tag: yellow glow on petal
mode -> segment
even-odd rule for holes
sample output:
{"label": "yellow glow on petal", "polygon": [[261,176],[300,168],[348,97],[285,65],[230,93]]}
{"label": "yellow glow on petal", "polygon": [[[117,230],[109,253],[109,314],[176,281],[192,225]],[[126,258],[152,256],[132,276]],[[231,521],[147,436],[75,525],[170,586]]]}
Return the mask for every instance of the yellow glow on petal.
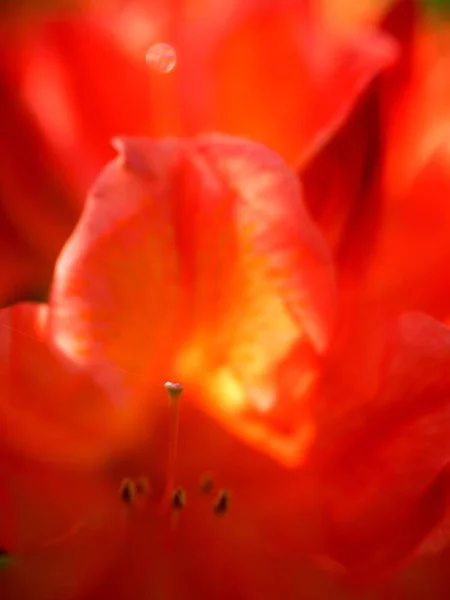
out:
{"label": "yellow glow on petal", "polygon": [[[285,398],[279,395],[273,377],[259,375],[253,383],[251,378],[246,377],[242,378],[229,366],[210,367],[201,345],[192,346],[181,353],[177,367],[177,373],[185,383],[188,390],[191,385],[201,384],[201,392],[200,396],[205,411],[218,418],[226,428],[251,445],[266,452],[287,467],[293,467],[299,464],[313,440],[315,435],[315,428],[313,422],[305,416],[295,427],[295,422],[291,433],[285,433],[278,430],[272,413],[281,408]],[[300,406],[317,378],[314,370],[302,370],[300,365],[298,376],[291,391],[297,400],[296,407]],[[250,367],[250,375],[254,372]]]}
{"label": "yellow glow on petal", "polygon": [[220,405],[226,412],[237,413],[246,408],[246,396],[242,385],[239,381],[236,376],[231,373],[229,369],[225,368],[220,368],[208,379],[208,388],[216,393]]}

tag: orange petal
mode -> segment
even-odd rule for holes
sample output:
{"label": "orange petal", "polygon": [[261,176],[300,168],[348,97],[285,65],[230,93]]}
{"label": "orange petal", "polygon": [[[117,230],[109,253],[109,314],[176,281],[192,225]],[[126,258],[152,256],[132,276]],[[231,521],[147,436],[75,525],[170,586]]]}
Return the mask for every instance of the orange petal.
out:
{"label": "orange petal", "polygon": [[[297,180],[276,155],[261,145],[226,136],[212,135],[189,140],[163,140],[128,139],[118,142],[122,154],[105,170],[91,194],[82,220],[59,260],[51,299],[50,321],[55,342],[79,364],[89,368],[119,403],[130,400],[130,393],[137,392],[136,402],[148,404],[152,397],[142,397],[142,390],[161,389],[162,381],[178,379],[204,398],[206,407],[247,438],[271,448],[271,409],[288,401],[278,395],[279,371],[296,369],[287,358],[300,352],[306,370],[288,393],[302,398],[314,380],[313,354],[326,348],[333,322],[335,294],[332,268],[327,249],[304,209]],[[246,422],[247,412],[257,412],[264,425]],[[274,450],[274,454],[290,455],[290,461],[298,459],[298,450]]]}

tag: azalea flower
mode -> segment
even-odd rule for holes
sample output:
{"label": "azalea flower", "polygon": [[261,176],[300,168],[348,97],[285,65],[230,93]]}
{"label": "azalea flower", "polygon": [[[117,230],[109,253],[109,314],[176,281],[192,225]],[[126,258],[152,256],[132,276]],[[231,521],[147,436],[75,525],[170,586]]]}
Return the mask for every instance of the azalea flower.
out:
{"label": "azalea flower", "polygon": [[[294,160],[284,148],[243,130],[246,138],[220,134],[157,138],[116,138],[118,157],[107,166],[92,189],[77,227],[59,256],[48,305],[18,305],[1,311],[0,368],[2,430],[0,495],[3,566],[0,577],[6,599],[123,598],[247,598],[348,597],[329,573],[365,584],[387,575],[423,552],[437,552],[446,546],[448,473],[447,403],[449,386],[450,332],[441,321],[448,315],[445,295],[446,221],[439,217],[445,209],[438,194],[430,199],[430,182],[445,181],[444,112],[427,111],[435,87],[420,83],[430,53],[404,25],[414,22],[409,3],[399,3],[384,22],[384,31],[365,38],[370,51],[383,59],[364,70],[355,87],[346,86],[317,118]],[[429,212],[436,220],[433,235],[443,244],[422,254],[423,266],[411,268],[400,249],[416,250],[424,230],[414,225]],[[424,94],[421,129],[412,129],[408,107]],[[400,158],[395,150],[406,146],[413,139],[412,151]],[[407,205],[418,217],[398,221]]]}

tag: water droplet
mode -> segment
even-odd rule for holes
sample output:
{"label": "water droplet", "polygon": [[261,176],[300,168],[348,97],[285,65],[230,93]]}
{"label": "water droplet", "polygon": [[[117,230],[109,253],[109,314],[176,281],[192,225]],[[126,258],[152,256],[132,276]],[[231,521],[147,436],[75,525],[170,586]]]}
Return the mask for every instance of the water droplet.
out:
{"label": "water droplet", "polygon": [[163,73],[169,73],[175,68],[177,61],[176,53],[173,47],[167,43],[159,42],[151,46],[146,53],[146,62],[156,71]]}

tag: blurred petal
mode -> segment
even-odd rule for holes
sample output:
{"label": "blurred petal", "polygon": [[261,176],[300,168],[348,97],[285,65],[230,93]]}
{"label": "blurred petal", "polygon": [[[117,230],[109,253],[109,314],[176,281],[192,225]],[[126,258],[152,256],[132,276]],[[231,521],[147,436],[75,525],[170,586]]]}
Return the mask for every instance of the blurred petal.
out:
{"label": "blurred petal", "polygon": [[[379,95],[380,81],[377,77],[360,98],[348,118],[336,132],[326,141],[324,145],[305,165],[300,174],[305,192],[305,200],[315,221],[326,237],[342,274],[347,277],[358,278],[365,267],[370,256],[371,245],[375,242],[381,216],[380,189],[380,175],[384,142],[381,121]],[[345,168],[342,162],[343,155],[346,161]]]}
{"label": "blurred petal", "polygon": [[1,124],[0,163],[0,306],[24,298],[33,298],[45,296],[50,280],[54,262],[60,249],[70,233],[78,214],[78,206],[71,204],[71,193],[58,173],[58,161],[42,138],[36,124],[17,91],[17,83],[8,71],[6,59],[0,55],[0,108],[2,116]]}
{"label": "blurred petal", "polygon": [[386,126],[386,117],[392,109],[392,103],[398,94],[399,85],[408,77],[411,58],[411,46],[416,13],[411,0],[400,0],[395,2],[380,24],[380,30],[385,31],[398,43],[396,53],[387,68],[373,76],[368,86],[359,96],[346,119],[341,122],[339,128],[322,139],[322,144],[303,167],[300,172],[305,191],[305,200],[313,216],[334,252],[334,256],[346,284],[350,283],[349,279],[358,284],[370,261],[379,231],[383,225],[384,209],[384,189],[383,185],[388,133]]}
{"label": "blurred petal", "polygon": [[361,0],[357,2],[354,0],[319,0],[324,18],[329,27],[341,34],[348,33],[365,25],[378,22],[384,13],[396,0]]}
{"label": "blurred petal", "polygon": [[329,499],[332,515],[330,523],[331,538],[335,556],[352,572],[364,578],[372,578],[407,559],[444,518],[449,496],[448,462],[450,453],[449,438],[448,400],[449,396],[450,330],[425,315],[411,314],[399,319],[397,327],[393,330],[382,364],[386,374],[382,387],[367,406],[362,406],[347,414],[334,441],[324,479],[330,486]]}
{"label": "blurred petal", "polygon": [[127,434],[126,413],[119,411],[86,375],[81,373],[64,358],[58,355],[50,345],[47,333],[47,321],[48,313],[46,305],[20,304],[0,311],[0,410],[2,429],[2,442],[19,454],[31,457],[37,461],[68,465],[98,464],[110,459],[113,454],[123,450]]}
{"label": "blurred petal", "polygon": [[372,301],[382,302],[393,310],[400,308],[426,311],[441,319],[447,318],[450,311],[448,293],[450,278],[447,266],[450,255],[450,248],[447,223],[449,218],[446,197],[450,189],[449,168],[450,113],[449,30],[421,28],[416,35],[411,73],[395,105],[391,107],[389,145],[386,159],[384,216],[373,258],[373,267],[367,283],[367,292]]}
{"label": "blurred petal", "polygon": [[2,597],[6,600],[58,600],[62,598],[79,597],[103,575],[122,538],[126,515],[109,488],[98,474],[78,468],[73,469],[65,465],[63,469],[50,468],[32,460],[19,458],[12,453],[4,453],[3,440],[0,450],[0,527],[2,539],[2,549],[8,552],[11,558],[10,563],[1,570]]}
{"label": "blurred petal", "polygon": [[[160,389],[161,380],[179,380],[203,391],[198,396],[205,399],[205,407],[225,420],[228,426],[274,454],[285,455],[285,460],[297,461],[301,445],[309,438],[305,429],[293,448],[284,448],[283,433],[278,441],[270,424],[270,409],[303,398],[315,378],[314,354],[326,348],[333,323],[335,297],[333,275],[326,246],[304,210],[296,178],[276,155],[258,144],[218,135],[186,140],[171,139],[159,142],[142,139],[123,140],[117,143],[122,155],[107,167],[90,196],[83,217],[58,262],[51,302],[50,321],[55,342],[79,364],[87,366],[119,402],[130,401],[129,394],[137,389],[136,403],[149,404],[152,389]],[[277,397],[278,378],[294,367],[294,356],[303,356],[304,378],[286,389],[287,399]],[[284,428],[302,426],[289,413]]]}
{"label": "blurred petal", "polygon": [[[279,2],[267,2],[263,9],[257,0],[249,4],[256,8],[252,11],[242,5],[228,34],[217,48],[211,74],[217,90],[217,100],[210,105],[217,110],[212,123],[212,128],[262,141],[277,151],[291,164],[304,159],[310,148],[337,126],[369,82],[392,61],[394,49],[386,38],[368,32],[345,43],[331,37],[318,18],[313,3],[301,3],[290,0]],[[238,95],[236,89],[243,90]]]}
{"label": "blurred petal", "polygon": [[[367,32],[348,41],[332,37],[322,23],[319,11],[308,0],[247,0],[243,2],[141,2],[137,0],[120,5],[106,3],[105,8],[83,14],[79,20],[57,20],[45,24],[23,49],[23,85],[25,94],[45,133],[64,158],[69,172],[72,163],[85,183],[111,154],[105,143],[111,136],[125,131],[129,135],[191,135],[211,131],[219,131],[260,141],[277,151],[291,164],[301,159],[326,131],[337,127],[367,84],[392,61],[393,47],[382,34]],[[171,44],[178,58],[177,65],[170,73],[163,73],[145,64],[145,53],[156,41]],[[43,79],[49,91],[44,98],[40,92]]]}
{"label": "blurred petal", "polygon": [[450,311],[450,274],[448,266],[450,258],[450,243],[447,224],[450,218],[450,208],[445,199],[450,191],[450,164],[449,143],[445,143],[434,152],[422,169],[418,171],[408,191],[396,205],[391,207],[384,220],[366,291],[374,301],[383,303],[392,310],[403,308],[421,308],[442,319],[448,318]]}

